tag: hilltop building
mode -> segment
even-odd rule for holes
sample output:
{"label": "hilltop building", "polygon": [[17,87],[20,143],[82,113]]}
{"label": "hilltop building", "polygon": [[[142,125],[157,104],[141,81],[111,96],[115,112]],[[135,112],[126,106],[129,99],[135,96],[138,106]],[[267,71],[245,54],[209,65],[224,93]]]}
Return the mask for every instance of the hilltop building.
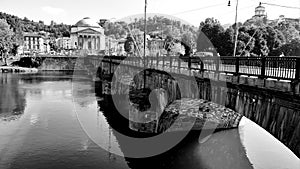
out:
{"label": "hilltop building", "polygon": [[255,9],[255,15],[251,17],[253,18],[248,19],[245,23],[250,24],[260,23],[258,22],[266,24],[267,22],[267,16],[266,12],[265,7],[260,4],[259,3],[259,7],[258,5]]}
{"label": "hilltop building", "polygon": [[300,24],[300,18],[287,18],[283,15],[280,15],[278,19],[271,20],[267,18],[267,15],[265,7],[260,4],[255,9],[255,15],[253,16],[244,23],[247,25],[256,25],[261,23],[266,24],[278,24],[283,22],[287,22],[296,24]]}
{"label": "hilltop building", "polygon": [[70,35],[71,41],[71,48],[76,49],[85,50],[90,54],[96,54],[100,52],[98,51],[104,51],[105,49],[105,40],[104,29],[99,25],[95,22],[94,22],[88,17],[86,17],[79,21],[73,26],[71,28],[71,37]]}
{"label": "hilltop building", "polygon": [[280,15],[278,19],[274,20],[274,22],[278,23],[276,24],[284,22],[288,22],[296,24],[300,24],[300,18],[286,18],[284,15]]}

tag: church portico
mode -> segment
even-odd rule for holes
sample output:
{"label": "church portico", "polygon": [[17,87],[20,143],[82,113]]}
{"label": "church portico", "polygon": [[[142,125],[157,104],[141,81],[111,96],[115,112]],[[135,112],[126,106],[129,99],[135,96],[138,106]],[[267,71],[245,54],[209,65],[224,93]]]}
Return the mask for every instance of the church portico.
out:
{"label": "church portico", "polygon": [[88,53],[92,54],[96,54],[100,52],[101,51],[105,50],[105,39],[104,30],[102,27],[95,23],[90,20],[90,18],[84,18],[76,23],[71,29],[71,42],[74,49],[86,50]]}

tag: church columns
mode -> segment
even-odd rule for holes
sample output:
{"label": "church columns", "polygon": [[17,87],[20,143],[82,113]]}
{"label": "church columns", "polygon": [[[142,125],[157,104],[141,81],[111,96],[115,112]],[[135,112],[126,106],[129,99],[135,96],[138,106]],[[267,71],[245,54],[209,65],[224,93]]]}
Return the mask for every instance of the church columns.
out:
{"label": "church columns", "polygon": [[89,50],[96,51],[101,49],[101,38],[102,38],[100,34],[78,34],[77,43],[78,49],[85,49]]}
{"label": "church columns", "polygon": [[83,45],[83,49],[88,49],[88,36],[86,35],[84,35]]}
{"label": "church columns", "polygon": [[81,49],[85,49],[86,47],[86,43],[85,45],[86,41],[85,43],[86,39],[86,35],[82,35],[81,42]]}
{"label": "church columns", "polygon": [[99,43],[100,44],[99,36],[96,37],[97,41],[96,39],[97,43],[97,50],[101,50],[100,49]]}
{"label": "church columns", "polygon": [[97,49],[96,36],[93,36],[93,38],[94,50],[98,50]]}
{"label": "church columns", "polygon": [[100,43],[101,45],[101,40],[99,35],[98,37],[98,47],[99,51],[101,48]]}
{"label": "church columns", "polygon": [[95,42],[95,36],[91,36],[91,37],[92,50],[93,50],[97,49],[94,47],[96,47]]}
{"label": "church columns", "polygon": [[81,49],[83,49],[84,45],[83,47],[84,43],[84,36],[83,35],[79,35],[78,40],[78,47]]}
{"label": "church columns", "polygon": [[97,50],[101,49],[99,47],[99,36],[96,36],[96,44]]}

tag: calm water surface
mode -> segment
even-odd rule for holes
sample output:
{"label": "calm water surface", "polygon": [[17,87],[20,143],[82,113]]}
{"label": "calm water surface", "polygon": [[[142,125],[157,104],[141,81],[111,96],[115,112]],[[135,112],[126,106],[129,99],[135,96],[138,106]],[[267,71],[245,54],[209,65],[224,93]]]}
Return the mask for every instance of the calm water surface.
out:
{"label": "calm water surface", "polygon": [[[93,169],[128,168],[136,169],[143,168],[211,168],[236,169],[247,168],[265,168],[262,164],[270,165],[266,163],[266,156],[273,157],[268,159],[270,164],[274,164],[274,159],[281,158],[280,150],[276,151],[278,157],[267,155],[263,157],[256,154],[263,148],[254,145],[262,145],[264,149],[270,144],[269,142],[257,144],[257,128],[249,125],[243,128],[221,131],[212,135],[207,141],[200,145],[198,141],[199,134],[191,132],[182,142],[167,152],[153,157],[140,159],[126,158],[110,153],[106,149],[126,155],[126,146],[120,137],[111,128],[130,134],[128,122],[118,115],[111,105],[105,105],[102,98],[96,97],[94,84],[88,80],[63,73],[48,73],[46,74],[0,74],[0,169],[63,169],[67,168],[74,169],[82,169],[89,168]],[[102,149],[91,140],[91,135],[95,136],[103,146]],[[243,145],[252,148],[255,152],[246,151]],[[259,161],[253,164],[256,156]],[[272,147],[267,152],[274,151]],[[253,158],[248,159],[247,154]],[[263,134],[260,138],[266,138]]]}
{"label": "calm water surface", "polygon": [[[39,74],[35,75],[23,74],[0,74],[0,169],[13,168],[19,169],[64,168],[108,168],[129,168],[125,159],[108,153],[92,142],[82,129],[78,121],[74,108],[74,104],[79,107],[98,106],[93,102],[73,102],[72,92],[72,75],[50,74]],[[83,91],[87,93],[82,93],[83,97],[93,92],[89,91]],[[108,138],[102,138],[108,140]]]}

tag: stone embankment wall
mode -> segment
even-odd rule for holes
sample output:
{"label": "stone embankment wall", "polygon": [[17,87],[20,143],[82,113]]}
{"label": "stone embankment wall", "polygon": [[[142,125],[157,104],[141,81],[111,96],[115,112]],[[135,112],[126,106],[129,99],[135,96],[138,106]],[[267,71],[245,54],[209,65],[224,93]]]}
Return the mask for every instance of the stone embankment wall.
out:
{"label": "stone embankment wall", "polygon": [[26,57],[22,58],[18,61],[12,63],[12,66],[16,66],[28,68],[37,68],[38,70],[47,71],[62,71],[78,69],[83,70],[83,69],[87,69],[87,65],[91,64],[89,63],[84,63],[89,61],[88,59],[72,57]]}

